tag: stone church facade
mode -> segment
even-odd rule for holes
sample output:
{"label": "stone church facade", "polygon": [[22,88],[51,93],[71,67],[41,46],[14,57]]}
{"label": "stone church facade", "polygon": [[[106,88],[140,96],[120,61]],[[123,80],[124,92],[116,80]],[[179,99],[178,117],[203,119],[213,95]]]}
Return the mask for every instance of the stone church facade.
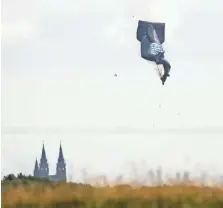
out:
{"label": "stone church facade", "polygon": [[46,178],[53,181],[67,181],[66,172],[66,164],[64,158],[61,143],[59,149],[59,154],[56,166],[56,171],[55,175],[49,175],[49,165],[47,160],[45,148],[43,143],[41,158],[38,164],[37,158],[36,160],[34,170],[34,174],[33,172],[34,177],[45,178]]}

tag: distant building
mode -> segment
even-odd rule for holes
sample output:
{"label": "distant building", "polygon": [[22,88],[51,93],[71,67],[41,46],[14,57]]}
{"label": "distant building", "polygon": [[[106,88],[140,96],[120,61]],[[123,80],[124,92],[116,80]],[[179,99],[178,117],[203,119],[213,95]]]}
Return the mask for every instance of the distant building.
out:
{"label": "distant building", "polygon": [[46,178],[53,181],[65,181],[67,180],[66,175],[66,164],[64,158],[61,143],[59,149],[59,154],[57,163],[56,168],[56,174],[54,175],[49,175],[49,165],[47,160],[45,148],[43,143],[41,159],[40,160],[39,165],[37,159],[36,160],[34,170],[34,177]]}

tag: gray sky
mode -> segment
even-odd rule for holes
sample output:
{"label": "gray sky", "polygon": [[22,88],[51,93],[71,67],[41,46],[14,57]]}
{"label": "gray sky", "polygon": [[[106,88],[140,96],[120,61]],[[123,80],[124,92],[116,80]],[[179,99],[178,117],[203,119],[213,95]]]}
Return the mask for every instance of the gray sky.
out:
{"label": "gray sky", "polygon": [[[53,0],[3,0],[2,7],[2,160],[2,173],[19,172],[32,173],[35,157],[39,158],[43,139],[46,145],[47,154],[52,172],[54,173],[60,139],[62,142],[70,173],[76,178],[82,168],[86,168],[93,173],[104,173],[110,177],[122,173],[126,174],[130,171],[128,162],[140,163],[145,160],[149,168],[160,165],[167,171],[187,169],[197,172],[200,167],[209,172],[223,172],[222,152],[223,142],[223,99],[221,95],[223,90],[222,54],[223,43],[220,41],[223,35],[222,23],[223,15],[223,1],[213,0],[208,5],[202,0],[99,0],[92,1],[88,0]],[[142,20],[166,22],[166,40],[165,44],[166,56],[172,65],[171,76],[163,87],[155,71],[155,65],[140,58],[140,49],[136,37],[137,23],[131,19],[133,15]],[[113,77],[114,72],[118,74],[118,78]]]}

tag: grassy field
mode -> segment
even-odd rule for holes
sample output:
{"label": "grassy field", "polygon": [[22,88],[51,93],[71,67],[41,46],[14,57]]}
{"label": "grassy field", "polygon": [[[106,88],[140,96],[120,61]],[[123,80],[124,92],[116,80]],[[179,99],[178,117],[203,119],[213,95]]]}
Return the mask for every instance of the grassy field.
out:
{"label": "grassy field", "polygon": [[9,207],[13,207],[20,208],[25,207],[29,208],[34,207],[48,208],[52,207],[59,208],[85,208],[151,208],[204,208],[223,208],[223,188],[217,188],[202,187],[190,185],[181,185],[153,187],[140,187],[134,188],[129,185],[122,185],[98,187],[88,185],[69,183],[54,184],[50,183],[29,183],[27,184],[7,185],[1,186],[5,189],[2,192],[2,207],[8,208]]}

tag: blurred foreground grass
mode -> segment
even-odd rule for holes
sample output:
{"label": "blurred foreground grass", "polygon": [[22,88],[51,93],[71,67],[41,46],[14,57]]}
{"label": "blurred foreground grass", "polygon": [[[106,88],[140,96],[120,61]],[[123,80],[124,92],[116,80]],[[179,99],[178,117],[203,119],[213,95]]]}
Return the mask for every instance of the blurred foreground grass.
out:
{"label": "blurred foreground grass", "polygon": [[58,208],[105,208],[178,208],[223,208],[223,188],[218,187],[214,188],[206,187],[202,187],[191,185],[166,185],[154,187],[139,187],[135,188],[129,185],[121,185],[98,187],[89,185],[70,183],[62,183],[58,184],[52,183],[31,183],[27,184],[7,185],[1,186],[5,189],[2,193],[2,207],[6,208],[13,207],[20,208],[25,207],[29,208],[34,207],[49,208],[53,207]]}

